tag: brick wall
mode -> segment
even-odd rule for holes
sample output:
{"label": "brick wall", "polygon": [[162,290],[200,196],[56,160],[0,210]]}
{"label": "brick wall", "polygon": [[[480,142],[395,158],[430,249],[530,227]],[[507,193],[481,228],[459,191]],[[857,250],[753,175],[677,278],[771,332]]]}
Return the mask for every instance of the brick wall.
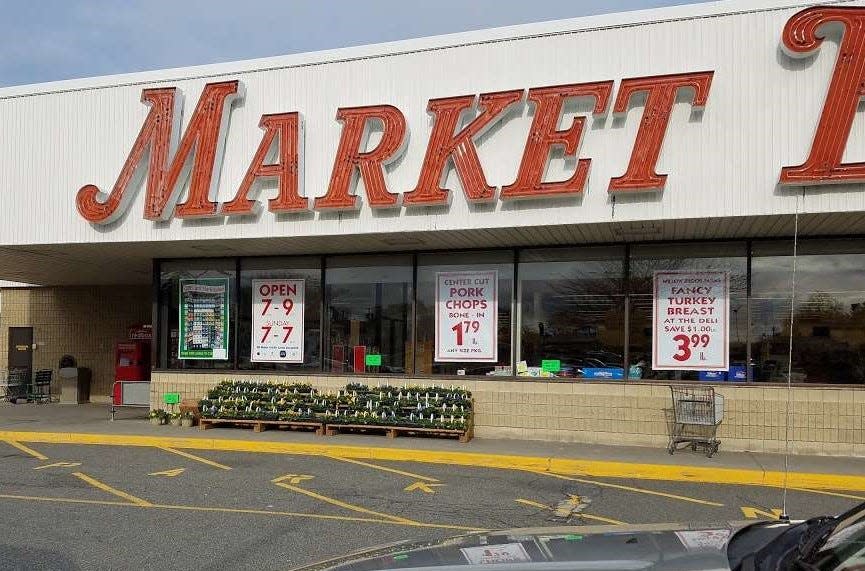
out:
{"label": "brick wall", "polygon": [[117,342],[126,339],[128,329],[131,325],[151,322],[151,292],[149,286],[96,286],[90,287],[73,287],[17,288],[0,290],[0,369],[8,369],[8,327],[33,327],[37,348],[33,353],[33,369],[54,369],[56,381],[58,360],[65,354],[71,354],[77,359],[78,365],[92,369],[91,395],[100,401],[110,394],[114,368],[114,349]]}
{"label": "brick wall", "polygon": [[[473,394],[475,402],[475,432],[478,437],[665,447],[668,440],[671,402],[669,386],[659,384],[480,380],[460,380]],[[791,453],[865,457],[865,430],[862,425],[865,414],[865,390],[845,388],[796,388],[791,395],[792,412]],[[721,386],[716,388],[725,398],[725,417],[718,434],[722,449],[761,452],[782,452],[784,448],[784,429],[787,394],[785,387],[751,386]],[[180,392],[183,398],[202,398],[210,387],[222,380],[234,378],[259,379],[274,382],[309,382],[318,388],[335,390],[350,382],[364,382],[373,386],[388,381],[380,378],[293,376],[262,376],[216,373],[193,374],[178,372],[154,372],[151,388],[151,407],[159,406],[164,392]],[[430,384],[430,379],[393,379],[392,383]]]}

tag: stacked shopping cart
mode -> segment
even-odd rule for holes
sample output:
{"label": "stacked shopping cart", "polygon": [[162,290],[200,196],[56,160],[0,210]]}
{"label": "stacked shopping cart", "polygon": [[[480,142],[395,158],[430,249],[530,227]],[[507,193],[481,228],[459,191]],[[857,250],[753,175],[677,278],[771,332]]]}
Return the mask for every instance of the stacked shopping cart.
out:
{"label": "stacked shopping cart", "polygon": [[724,413],[724,396],[715,393],[712,387],[693,385],[671,386],[674,417],[668,450],[671,455],[683,444],[688,445],[695,451],[699,448],[705,448],[707,457],[712,457],[718,450],[720,442],[717,438],[717,429],[723,419]]}

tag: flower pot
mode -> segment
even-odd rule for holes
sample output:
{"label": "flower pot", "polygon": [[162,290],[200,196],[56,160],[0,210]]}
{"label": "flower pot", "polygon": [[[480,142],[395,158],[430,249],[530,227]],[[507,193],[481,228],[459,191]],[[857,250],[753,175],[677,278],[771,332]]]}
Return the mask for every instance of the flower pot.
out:
{"label": "flower pot", "polygon": [[156,426],[163,424],[163,419],[159,417],[151,417],[149,422],[153,425],[158,425]]}
{"label": "flower pot", "polygon": [[170,419],[170,423],[172,426],[179,427],[181,426],[181,418],[177,417],[178,418],[172,418]]}
{"label": "flower pot", "polygon": [[181,426],[186,427],[188,428],[193,426],[194,424],[194,418],[190,416],[186,416],[181,418]]}

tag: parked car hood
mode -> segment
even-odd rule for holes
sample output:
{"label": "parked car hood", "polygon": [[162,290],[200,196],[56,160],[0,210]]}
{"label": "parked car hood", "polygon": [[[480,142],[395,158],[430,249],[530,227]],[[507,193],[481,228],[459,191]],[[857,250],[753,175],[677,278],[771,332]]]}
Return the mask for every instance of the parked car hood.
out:
{"label": "parked car hood", "polygon": [[[730,560],[727,553],[727,544],[736,532],[747,526],[749,522],[730,522],[721,525],[680,524],[538,528],[532,528],[470,534],[441,541],[400,543],[378,547],[305,567],[302,571],[315,571],[446,570],[467,571],[480,568],[502,571],[589,570],[730,570]],[[769,525],[752,526],[758,536],[751,544],[765,544],[781,532]]]}

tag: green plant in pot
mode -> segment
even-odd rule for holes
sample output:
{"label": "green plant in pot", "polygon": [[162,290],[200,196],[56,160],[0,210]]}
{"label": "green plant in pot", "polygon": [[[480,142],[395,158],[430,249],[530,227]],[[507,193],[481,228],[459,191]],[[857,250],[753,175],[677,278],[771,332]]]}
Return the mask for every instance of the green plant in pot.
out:
{"label": "green plant in pot", "polygon": [[181,426],[186,427],[192,427],[195,421],[195,417],[193,413],[187,412],[182,414],[181,419]]}
{"label": "green plant in pot", "polygon": [[155,409],[150,411],[148,417],[152,425],[161,425],[166,424],[168,415],[167,412],[160,409]]}
{"label": "green plant in pot", "polygon": [[181,413],[177,412],[173,412],[168,414],[170,424],[173,426],[180,427],[181,425]]}

